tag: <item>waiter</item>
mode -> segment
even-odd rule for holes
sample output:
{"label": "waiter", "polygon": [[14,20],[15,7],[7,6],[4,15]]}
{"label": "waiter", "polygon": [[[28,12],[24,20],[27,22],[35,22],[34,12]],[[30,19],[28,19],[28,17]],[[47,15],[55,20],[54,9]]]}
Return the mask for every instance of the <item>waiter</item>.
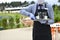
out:
{"label": "waiter", "polygon": [[[20,9],[20,13],[31,18],[33,21],[34,19],[33,30],[33,40],[52,40],[51,29],[50,24],[53,24],[54,22],[54,14],[52,6],[49,4],[44,2],[46,1],[43,0],[37,0],[39,1],[35,4],[32,4],[21,10]],[[39,14],[39,18],[38,16]]]}

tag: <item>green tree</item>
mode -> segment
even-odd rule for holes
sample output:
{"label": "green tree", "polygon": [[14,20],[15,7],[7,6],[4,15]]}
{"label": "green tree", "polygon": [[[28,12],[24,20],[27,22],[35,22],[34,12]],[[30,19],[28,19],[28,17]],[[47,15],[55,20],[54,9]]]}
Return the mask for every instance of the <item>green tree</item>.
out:
{"label": "green tree", "polygon": [[1,3],[0,5],[0,9],[2,12],[5,8],[4,3]]}
{"label": "green tree", "polygon": [[10,3],[5,2],[5,4],[4,2],[5,7],[10,7]]}
{"label": "green tree", "polygon": [[20,6],[22,6],[22,2],[20,2]]}
{"label": "green tree", "polygon": [[20,6],[21,4],[21,2],[11,2],[10,5],[12,5],[14,7]]}
{"label": "green tree", "polygon": [[60,16],[59,18],[60,14],[60,11],[58,10],[60,10],[58,5],[53,5],[54,12],[54,16],[55,22],[59,22],[60,20]]}
{"label": "green tree", "polygon": [[22,4],[22,6],[28,6],[30,4],[26,1],[25,0]]}
{"label": "green tree", "polygon": [[32,0],[31,4],[35,4],[34,0],[33,2]]}

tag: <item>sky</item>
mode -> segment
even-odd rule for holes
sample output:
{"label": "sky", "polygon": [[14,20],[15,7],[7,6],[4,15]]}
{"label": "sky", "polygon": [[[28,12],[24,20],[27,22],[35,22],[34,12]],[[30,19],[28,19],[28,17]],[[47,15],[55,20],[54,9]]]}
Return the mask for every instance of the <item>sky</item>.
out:
{"label": "sky", "polygon": [[[4,2],[2,3],[8,2],[9,3],[13,1],[21,1],[22,2],[27,1],[31,2],[29,1],[33,1],[37,2],[37,0],[0,0],[0,3]],[[58,2],[58,0],[44,0],[47,2],[51,4],[57,4]]]}

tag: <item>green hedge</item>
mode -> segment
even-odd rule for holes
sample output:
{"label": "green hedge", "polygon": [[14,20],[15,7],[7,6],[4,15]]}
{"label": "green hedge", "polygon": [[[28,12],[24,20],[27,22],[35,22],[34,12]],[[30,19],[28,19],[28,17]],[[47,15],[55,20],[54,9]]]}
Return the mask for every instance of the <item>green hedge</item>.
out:
{"label": "green hedge", "polygon": [[[1,20],[0,21],[0,28],[7,29],[20,28],[24,27],[24,26],[20,21],[20,19],[26,18],[27,17],[17,13],[16,14],[12,14],[12,12],[10,15],[5,13],[3,14],[0,15],[1,16],[2,16]],[[10,23],[7,23],[7,19],[9,22]]]}
{"label": "green hedge", "polygon": [[55,22],[60,22],[60,11],[58,10],[56,10],[54,14],[54,18]]}
{"label": "green hedge", "polygon": [[2,27],[5,29],[7,29],[7,20],[8,19],[4,18],[2,20]]}

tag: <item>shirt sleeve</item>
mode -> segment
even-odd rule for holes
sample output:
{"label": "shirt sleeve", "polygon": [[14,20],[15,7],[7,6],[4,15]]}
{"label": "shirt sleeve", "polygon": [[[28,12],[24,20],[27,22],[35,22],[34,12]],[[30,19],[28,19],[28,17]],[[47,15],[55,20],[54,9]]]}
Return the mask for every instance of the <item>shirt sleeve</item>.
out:
{"label": "shirt sleeve", "polygon": [[48,20],[49,25],[50,24],[53,24],[54,22],[54,13],[53,9],[51,5],[50,4],[48,9],[50,9],[48,11],[50,19],[51,20]]}
{"label": "shirt sleeve", "polygon": [[25,9],[20,10],[20,14],[27,16],[31,16],[29,15],[32,14],[32,6],[34,5],[30,5],[24,8]]}

